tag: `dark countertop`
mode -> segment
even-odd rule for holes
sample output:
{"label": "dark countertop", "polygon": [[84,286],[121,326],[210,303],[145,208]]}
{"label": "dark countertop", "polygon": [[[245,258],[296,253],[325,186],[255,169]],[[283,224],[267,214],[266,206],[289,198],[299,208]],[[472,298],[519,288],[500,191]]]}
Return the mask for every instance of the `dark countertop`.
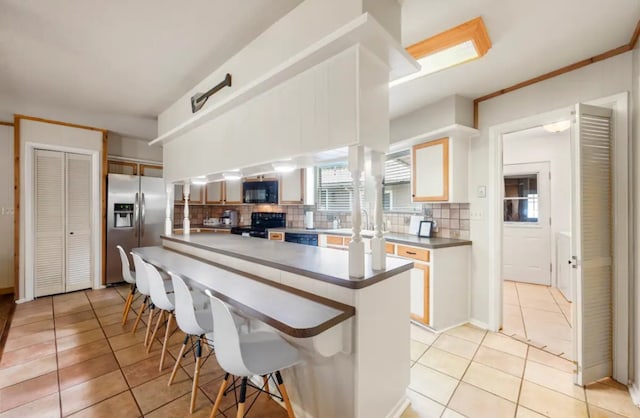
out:
{"label": "dark countertop", "polygon": [[413,267],[413,262],[395,257],[387,257],[385,270],[372,270],[372,255],[365,255],[365,273],[363,278],[354,278],[349,276],[349,265],[348,252],[336,249],[310,246],[292,243],[226,234],[199,234],[195,233],[187,236],[178,235],[174,236],[160,236],[165,240],[187,245],[230,256],[285,271],[353,289],[360,289],[394,276]]}
{"label": "dark countertop", "polygon": [[[469,240],[465,240],[449,238],[422,238],[415,235],[390,232],[383,233],[385,239],[389,242],[411,245],[431,249],[435,249],[459,246],[471,245],[473,243]],[[351,229],[316,229],[280,228],[268,229],[274,232],[306,233],[313,234],[325,234],[347,236],[352,236]],[[363,238],[370,238],[374,235],[369,231],[368,233],[363,233]]]}
{"label": "dark countertop", "polygon": [[[218,226],[199,224],[192,224],[191,223],[190,228],[211,229],[222,229],[229,230],[233,227],[232,226],[226,225],[218,225]],[[182,229],[185,227],[182,225],[175,225],[174,224],[173,229]]]}
{"label": "dark countertop", "polygon": [[355,315],[355,308],[318,296],[314,295],[253,275],[235,270],[197,257],[161,247],[154,247],[133,248],[133,253],[140,255],[144,260],[165,271],[170,271],[188,280],[196,287],[209,290],[217,297],[234,307],[247,316],[258,319],[275,328],[291,336],[301,338],[313,337]]}

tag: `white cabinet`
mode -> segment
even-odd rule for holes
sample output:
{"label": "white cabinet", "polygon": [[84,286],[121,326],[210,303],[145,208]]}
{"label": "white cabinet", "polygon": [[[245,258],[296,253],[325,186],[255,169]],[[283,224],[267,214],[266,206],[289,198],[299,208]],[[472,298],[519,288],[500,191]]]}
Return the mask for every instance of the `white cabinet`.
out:
{"label": "white cabinet", "polygon": [[282,173],[279,180],[279,198],[280,204],[300,204],[304,203],[304,198],[305,192],[304,188],[305,182],[305,173],[304,169],[297,169],[289,173]]}
{"label": "white cabinet", "polygon": [[469,198],[468,191],[468,153],[469,133],[453,131],[450,136],[425,142],[412,146],[412,201],[417,202],[468,202]]}
{"label": "white cabinet", "polygon": [[205,187],[205,204],[222,204],[224,201],[224,194],[223,182],[215,182],[211,183],[207,183]]}
{"label": "white cabinet", "polygon": [[238,180],[229,180],[231,181],[226,181],[224,187],[225,195],[224,204],[243,204],[242,193],[242,181]]}
{"label": "white cabinet", "polygon": [[[191,184],[190,187],[189,204],[202,204],[204,201],[204,192],[203,194],[204,187],[201,185],[197,185]],[[184,204],[183,185],[182,183],[175,183],[174,186],[174,204]]]}

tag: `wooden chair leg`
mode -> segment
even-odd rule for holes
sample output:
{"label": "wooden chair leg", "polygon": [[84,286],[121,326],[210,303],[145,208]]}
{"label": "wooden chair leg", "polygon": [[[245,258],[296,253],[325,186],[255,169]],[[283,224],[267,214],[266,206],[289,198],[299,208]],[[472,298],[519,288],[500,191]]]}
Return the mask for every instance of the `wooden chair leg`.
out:
{"label": "wooden chair leg", "polygon": [[178,370],[185,351],[186,351],[187,345],[189,341],[189,335],[187,335],[181,348],[175,364],[173,369],[169,380],[168,385],[169,387],[173,382],[174,380]]}
{"label": "wooden chair leg", "polygon": [[159,369],[159,371],[162,371],[164,364],[166,354],[167,350],[168,341],[170,333],[170,329],[173,317],[173,313],[171,312],[167,312],[167,316],[168,316],[166,327],[161,354]]}
{"label": "wooden chair leg", "polygon": [[155,340],[156,335],[159,328],[160,324],[164,317],[165,311],[161,310],[158,316],[158,318],[151,337],[148,344],[146,353],[150,353],[152,347]]}
{"label": "wooden chair leg", "polygon": [[248,377],[243,377],[241,386],[239,399],[238,402],[237,418],[243,418],[244,416],[245,409],[246,393],[247,381]]}
{"label": "wooden chair leg", "polygon": [[215,402],[210,415],[210,418],[214,418],[221,404],[222,400],[222,399],[227,388],[229,383],[230,375],[229,373],[226,373],[224,378],[222,382]]}
{"label": "wooden chair leg", "polygon": [[133,295],[131,291],[130,291],[125,302],[124,308],[123,311],[121,324],[123,325],[126,323],[131,306],[133,298]]}
{"label": "wooden chair leg", "polygon": [[145,296],[145,298],[139,312],[138,313],[137,318],[135,322],[132,330],[132,334],[136,334],[135,333],[142,317],[142,315],[147,306],[147,299]]}
{"label": "wooden chair leg", "polygon": [[198,389],[199,378],[202,358],[202,344],[199,338],[196,343],[196,358],[194,370],[191,399],[190,404],[190,413],[193,414],[195,408],[196,400]]}
{"label": "wooden chair leg", "polygon": [[276,380],[284,401],[288,415],[289,418],[295,418],[295,417],[289,397],[284,384],[283,381],[280,371],[276,371],[275,376],[276,374]]}
{"label": "wooden chair leg", "polygon": [[155,306],[151,305],[149,310],[149,314],[147,322],[147,328],[145,332],[144,346],[146,347],[149,343],[150,332],[152,325],[152,320],[155,313]]}
{"label": "wooden chair leg", "polygon": [[263,384],[264,390],[268,393],[270,393],[269,378],[269,377],[270,376],[266,375],[264,376],[263,377]]}

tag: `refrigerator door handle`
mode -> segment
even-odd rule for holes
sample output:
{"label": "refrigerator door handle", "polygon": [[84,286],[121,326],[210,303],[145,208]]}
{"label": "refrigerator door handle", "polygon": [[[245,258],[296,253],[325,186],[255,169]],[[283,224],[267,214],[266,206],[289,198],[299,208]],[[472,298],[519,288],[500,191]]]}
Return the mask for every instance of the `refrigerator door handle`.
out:
{"label": "refrigerator door handle", "polygon": [[145,195],[143,191],[141,194],[141,229],[140,227],[141,233],[141,237],[144,236],[145,218]]}
{"label": "refrigerator door handle", "polygon": [[139,204],[139,193],[135,193],[134,213],[134,236],[137,237],[138,235],[138,224]]}

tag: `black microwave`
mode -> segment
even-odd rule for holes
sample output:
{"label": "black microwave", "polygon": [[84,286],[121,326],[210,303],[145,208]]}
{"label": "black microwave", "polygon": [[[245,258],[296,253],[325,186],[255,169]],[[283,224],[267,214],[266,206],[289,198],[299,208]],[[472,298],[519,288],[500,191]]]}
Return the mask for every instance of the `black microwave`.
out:
{"label": "black microwave", "polygon": [[265,181],[245,181],[243,184],[243,202],[253,204],[278,204],[278,180],[267,180]]}

